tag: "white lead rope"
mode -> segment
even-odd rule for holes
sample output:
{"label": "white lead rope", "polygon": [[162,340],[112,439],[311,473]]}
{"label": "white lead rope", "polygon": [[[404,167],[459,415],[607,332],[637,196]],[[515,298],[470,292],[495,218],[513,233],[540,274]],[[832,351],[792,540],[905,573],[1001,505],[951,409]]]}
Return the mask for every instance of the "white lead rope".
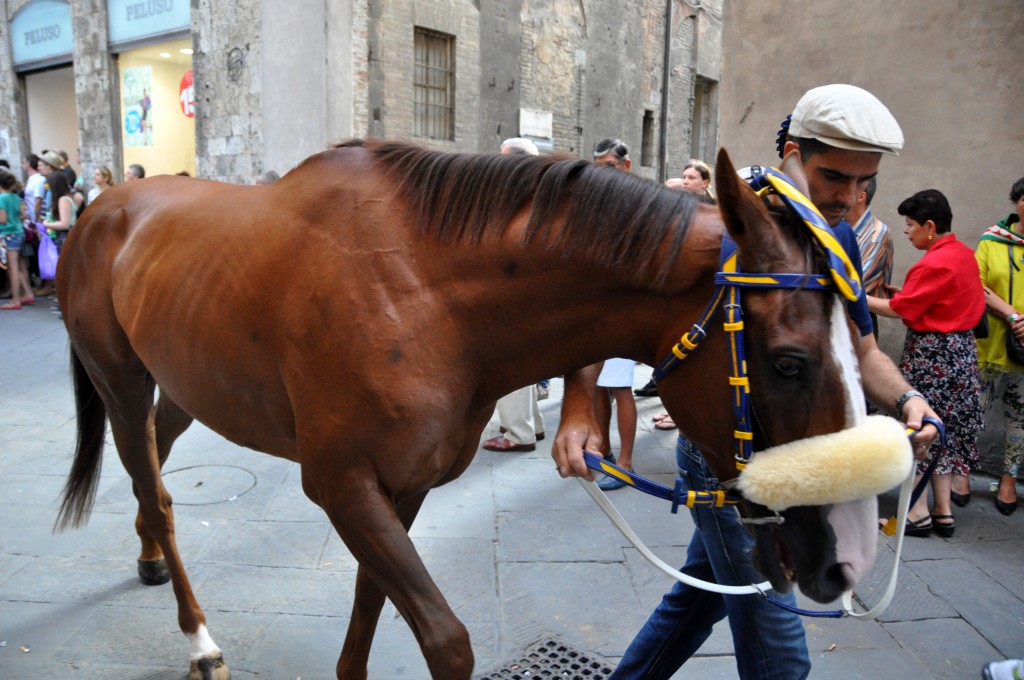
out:
{"label": "white lead rope", "polygon": [[[597,484],[580,477],[579,481],[586,491],[624,537],[655,567],[673,579],[696,588],[721,594],[738,595],[759,594],[764,596],[771,587],[770,582],[766,581],[756,585],[738,586],[731,586],[705,581],[686,574],[670,566],[651,551],[622,516]],[[898,568],[904,536],[903,532],[909,507],[909,499],[913,488],[914,474],[913,470],[902,484],[898,503],[897,526],[898,533],[893,570],[886,591],[878,605],[868,611],[858,613],[853,610],[853,591],[846,591],[842,597],[844,614],[859,619],[873,619],[882,613],[889,605],[895,592]]]}
{"label": "white lead rope", "polygon": [[842,598],[844,611],[847,615],[855,618],[868,620],[876,618],[888,607],[896,591],[898,569],[900,561],[910,499],[914,487],[915,471],[914,468],[901,485],[899,498],[897,503],[896,544],[894,562],[890,579],[882,598],[876,606],[865,612],[853,612],[853,591],[845,591]]}

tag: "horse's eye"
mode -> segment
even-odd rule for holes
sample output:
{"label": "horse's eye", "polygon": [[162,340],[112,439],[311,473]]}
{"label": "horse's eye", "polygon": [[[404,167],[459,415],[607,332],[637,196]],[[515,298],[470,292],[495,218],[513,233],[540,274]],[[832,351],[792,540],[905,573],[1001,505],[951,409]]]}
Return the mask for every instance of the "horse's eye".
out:
{"label": "horse's eye", "polygon": [[802,361],[792,356],[784,356],[776,359],[774,366],[776,371],[783,377],[791,379],[799,378],[803,371],[804,365]]}

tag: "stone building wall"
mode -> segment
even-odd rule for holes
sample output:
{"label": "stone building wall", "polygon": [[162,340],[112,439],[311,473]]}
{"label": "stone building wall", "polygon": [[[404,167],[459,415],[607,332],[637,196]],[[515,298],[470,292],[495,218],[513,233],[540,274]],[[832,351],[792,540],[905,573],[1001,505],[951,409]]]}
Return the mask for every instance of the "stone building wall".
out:
{"label": "stone building wall", "polygon": [[371,10],[372,0],[353,0],[351,12],[351,45],[348,54],[338,54],[332,72],[339,73],[343,71],[351,77],[351,102],[338,102],[337,107],[351,105],[351,128],[343,130],[343,135],[336,134],[335,137],[346,136],[367,136],[370,132],[370,97],[369,93],[371,62]]}
{"label": "stone building wall", "polygon": [[479,96],[479,150],[483,152],[497,150],[504,139],[519,135],[519,117],[521,82],[519,67],[522,38],[521,17],[522,0],[494,0],[486,5],[489,11],[482,11],[480,22],[481,46]]}
{"label": "stone building wall", "polygon": [[[468,0],[452,2],[433,0],[413,0],[404,4],[374,0],[371,4],[369,103],[371,115],[369,130],[371,135],[390,138],[410,139],[439,150],[477,150],[479,142],[479,120],[478,91],[480,80],[480,12],[477,6]],[[418,27],[454,36],[455,51],[454,122],[454,141],[414,137],[414,91],[412,77],[414,66],[414,30]]]}
{"label": "stone building wall", "polygon": [[77,169],[80,175],[90,181],[94,170],[103,166],[110,168],[115,178],[122,177],[120,145],[120,107],[117,99],[118,87],[118,72],[116,62],[108,50],[108,23],[104,0],[81,0],[71,4],[74,36],[73,54],[75,92],[79,123],[79,152],[82,166]]}
{"label": "stone building wall", "polygon": [[581,0],[525,0],[522,4],[521,22],[522,32],[520,55],[520,107],[551,112],[554,149],[582,155],[584,125],[582,96],[585,88],[587,51],[587,20]]}
{"label": "stone building wall", "polygon": [[262,90],[260,6],[258,0],[235,0],[225,3],[214,0],[196,0],[192,10],[192,25],[194,40],[193,69],[196,85],[196,158],[198,175],[235,183],[251,183],[254,176],[262,172],[263,133],[261,100]]}
{"label": "stone building wall", "polygon": [[25,88],[23,82],[14,71],[12,62],[13,58],[11,50],[7,48],[11,43],[10,22],[18,10],[30,0],[8,0],[4,4],[3,21],[0,27],[0,62],[0,134],[8,147],[4,151],[13,168],[20,169],[20,159],[29,152],[28,125]]}
{"label": "stone building wall", "polygon": [[[554,148],[587,158],[592,145],[604,136],[620,136],[630,145],[638,173],[656,178],[661,160],[648,158],[649,167],[639,167],[644,114],[649,111],[648,136],[660,134],[662,111],[663,36],[666,0],[296,0],[285,13],[275,0],[192,0],[192,33],[196,107],[195,142],[198,175],[231,182],[248,183],[265,168],[284,172],[306,156],[350,135],[411,139],[442,150],[494,151],[503,139],[518,135],[521,108],[552,112]],[[117,62],[109,50],[105,0],[76,0],[72,5],[75,87],[83,174],[104,163],[120,174],[121,141]],[[455,140],[413,139],[413,84],[414,28],[419,26],[456,37]],[[694,21],[686,18],[688,1],[671,0],[674,10],[668,158],[676,173],[688,156],[693,85]],[[0,129],[9,129],[12,155],[19,155],[28,140],[23,80],[11,70],[9,49],[0,52]],[[0,0],[6,12],[0,36],[6,38],[11,16],[29,0]],[[716,8],[723,0],[707,0],[702,6]]]}

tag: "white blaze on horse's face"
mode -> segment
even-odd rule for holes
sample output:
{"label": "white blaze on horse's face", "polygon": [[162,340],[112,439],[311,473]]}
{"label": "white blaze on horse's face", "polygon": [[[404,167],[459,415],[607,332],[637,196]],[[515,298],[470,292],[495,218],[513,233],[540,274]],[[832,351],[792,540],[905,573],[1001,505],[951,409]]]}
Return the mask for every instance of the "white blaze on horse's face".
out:
{"label": "white blaze on horse's face", "polygon": [[854,346],[847,316],[845,300],[837,294],[832,308],[831,331],[831,344],[833,356],[841,371],[846,401],[846,428],[853,427],[863,424],[867,416],[857,352]]}
{"label": "white blaze on horse's face", "polygon": [[[860,579],[873,566],[877,548],[877,496],[870,496],[854,501],[833,505],[827,519],[836,535],[836,561],[841,567],[848,584],[848,589],[852,589]],[[867,416],[858,358],[851,333],[844,299],[837,295],[833,307],[831,325],[831,345],[834,358],[841,370],[846,396],[846,428],[864,424]]]}

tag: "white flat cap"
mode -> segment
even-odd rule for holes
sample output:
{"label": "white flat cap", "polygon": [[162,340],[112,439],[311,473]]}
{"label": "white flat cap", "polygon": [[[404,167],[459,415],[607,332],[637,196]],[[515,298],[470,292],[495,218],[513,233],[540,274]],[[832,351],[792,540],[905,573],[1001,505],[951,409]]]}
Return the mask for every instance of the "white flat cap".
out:
{"label": "white flat cap", "polygon": [[832,84],[811,89],[799,100],[793,112],[788,132],[790,136],[816,139],[830,146],[857,151],[880,152],[895,155],[903,148],[904,138],[901,128],[886,106],[873,95],[862,88],[847,84]]}

